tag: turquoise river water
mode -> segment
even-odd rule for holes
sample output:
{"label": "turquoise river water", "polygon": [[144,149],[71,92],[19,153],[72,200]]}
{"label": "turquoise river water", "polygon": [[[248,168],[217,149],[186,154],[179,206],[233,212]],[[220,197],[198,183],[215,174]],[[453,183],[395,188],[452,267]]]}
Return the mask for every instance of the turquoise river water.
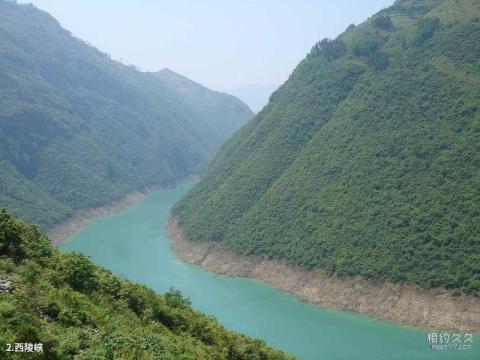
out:
{"label": "turquoise river water", "polygon": [[474,338],[472,350],[450,350],[436,351],[431,349],[426,332],[411,328],[378,321],[359,314],[322,309],[302,302],[265,284],[252,280],[219,276],[179,261],[171,251],[165,227],[171,207],[192,187],[193,183],[186,183],[175,188],[152,193],[144,200],[119,213],[95,221],[72,237],[61,247],[61,251],[77,251],[90,256],[93,261],[120,276],[146,285],[161,293],[172,287],[179,289],[192,300],[192,306],[203,312],[215,316],[226,328],[262,339],[270,345],[294,355],[299,359],[395,360],[436,359],[480,359],[480,338]]}

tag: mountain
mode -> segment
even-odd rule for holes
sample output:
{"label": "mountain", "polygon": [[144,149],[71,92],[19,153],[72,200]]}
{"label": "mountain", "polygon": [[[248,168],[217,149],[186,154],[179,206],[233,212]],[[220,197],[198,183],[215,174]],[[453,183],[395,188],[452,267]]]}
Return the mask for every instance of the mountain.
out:
{"label": "mountain", "polygon": [[249,105],[252,110],[257,113],[268,103],[270,96],[278,87],[274,85],[252,85],[254,84],[245,86],[229,90],[227,92],[237,97]]}
{"label": "mountain", "polygon": [[214,159],[205,177],[172,210],[188,238],[198,241],[222,241],[227,247],[241,254],[258,254],[309,269],[318,267],[338,276],[361,276],[368,279],[415,283],[427,288],[438,287],[455,288],[469,294],[480,296],[480,2],[473,0],[403,0],[378,13],[359,26],[351,26],[335,40],[323,40],[316,44],[286,82],[272,96],[267,106],[224,145]]}
{"label": "mountain", "polygon": [[62,254],[50,245],[47,238],[39,234],[37,228],[11,218],[4,210],[0,210],[0,340],[3,345],[19,343],[43,343],[43,354],[35,357],[49,360],[62,359],[236,359],[290,359],[286,355],[268,348],[264,342],[230,332],[210,317],[193,310],[188,299],[173,288],[162,296],[145,287],[119,278],[90,262],[85,256],[75,253]]}
{"label": "mountain", "polygon": [[168,69],[165,69],[154,74],[171,90],[184,100],[196,113],[201,120],[211,128],[218,140],[224,141],[255,115],[242,101],[231,95],[210,90],[200,84],[193,81]]}
{"label": "mountain", "polygon": [[[120,198],[130,191],[141,190],[150,185],[169,185],[192,174],[201,173],[215,152],[228,135],[245,123],[253,114],[248,107],[235,98],[212,92],[200,86],[191,86],[192,92],[185,96],[167,80],[162,80],[155,74],[145,73],[111,60],[109,56],[75,38],[48,14],[30,5],[21,5],[11,1],[0,0],[0,190],[0,205],[19,217],[47,228],[63,219],[76,209],[97,206]],[[206,104],[191,100],[194,93],[210,101]]]}

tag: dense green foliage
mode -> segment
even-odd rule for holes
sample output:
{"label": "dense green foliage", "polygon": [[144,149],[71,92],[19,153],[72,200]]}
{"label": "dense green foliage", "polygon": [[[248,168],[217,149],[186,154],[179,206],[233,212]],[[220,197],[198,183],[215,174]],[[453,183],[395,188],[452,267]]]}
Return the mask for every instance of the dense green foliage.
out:
{"label": "dense green foliage", "polygon": [[109,56],[73,37],[50,16],[30,5],[20,5],[10,1],[0,0],[0,204],[21,218],[48,227],[62,219],[74,209],[95,206],[120,198],[130,191],[143,189],[151,185],[170,184],[189,175],[201,172],[222,142],[253,115],[246,105],[235,99],[198,86],[195,95],[211,99],[207,107],[200,102],[194,102],[155,74],[140,72],[133,67],[110,60]]}
{"label": "dense green foliage", "polygon": [[47,238],[39,234],[37,228],[12,218],[2,209],[0,215],[0,280],[10,280],[14,286],[13,292],[0,292],[0,358],[4,358],[6,343],[43,343],[44,351],[43,356],[25,355],[29,358],[60,359],[193,359],[236,359],[274,360],[290,358],[283,354],[268,348],[264,342],[227,331],[213,319],[191,309],[188,300],[177,291],[171,290],[162,296],[142,286],[117,278],[107,271],[94,265],[84,256],[76,253],[62,254],[49,244]]}
{"label": "dense green foliage", "polygon": [[480,19],[480,2],[473,0],[440,0],[406,1],[397,2],[359,26],[351,26],[335,40],[322,40],[299,65],[286,83],[275,92],[266,108],[230,139],[214,159],[206,176],[173,210],[189,238],[196,240],[221,240],[232,249],[242,254],[258,254],[310,268],[319,267],[337,275],[359,275],[371,279],[417,283],[424,287],[458,288],[469,294],[480,295]]}

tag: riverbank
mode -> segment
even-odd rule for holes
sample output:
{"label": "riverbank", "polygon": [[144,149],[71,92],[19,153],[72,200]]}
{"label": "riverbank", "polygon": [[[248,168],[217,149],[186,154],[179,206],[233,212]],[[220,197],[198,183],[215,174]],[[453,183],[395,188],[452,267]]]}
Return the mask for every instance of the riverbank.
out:
{"label": "riverbank", "polygon": [[[162,190],[166,186],[158,185],[151,185],[143,191],[135,191],[127,194],[121,199],[105,205],[98,207],[86,209],[79,209],[71,216],[64,221],[50,229],[46,233],[50,241],[54,246],[58,246],[67,241],[67,239],[85,227],[91,222],[102,217],[106,217],[123,210],[146,198],[150,192]],[[176,185],[180,184],[185,181],[197,181],[202,177],[199,175],[193,174],[180,181],[178,181]]]}
{"label": "riverbank", "polygon": [[93,221],[99,218],[108,216],[127,208],[136,203],[144,199],[147,195],[149,191],[141,192],[136,191],[128,194],[120,200],[100,207],[88,209],[82,209],[77,211],[65,221],[47,231],[47,235],[50,241],[53,245],[57,246],[65,242],[69,237],[73,235]]}
{"label": "riverbank", "polygon": [[444,331],[480,332],[480,299],[472,296],[463,295],[455,297],[450,290],[440,289],[426,290],[416,285],[373,282],[357,277],[341,278],[327,274],[318,269],[307,271],[280,261],[272,260],[257,256],[246,256],[238,255],[227,249],[221,243],[207,243],[190,241],[184,235],[175,218],[170,218],[167,227],[172,249],[181,260],[198,265],[210,271],[229,276],[250,278],[266,282],[279,289],[294,295],[305,301],[322,307],[345,311],[352,311],[368,315],[380,320],[387,320],[400,324],[418,327],[422,329]]}

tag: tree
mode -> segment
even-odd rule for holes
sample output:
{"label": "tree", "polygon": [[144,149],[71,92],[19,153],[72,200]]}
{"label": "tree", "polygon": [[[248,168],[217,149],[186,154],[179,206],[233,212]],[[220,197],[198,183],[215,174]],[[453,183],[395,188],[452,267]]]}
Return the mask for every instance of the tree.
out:
{"label": "tree", "polygon": [[86,256],[75,252],[70,254],[66,254],[63,263],[60,265],[64,274],[64,280],[75,290],[82,292],[89,293],[96,289],[98,285],[97,279],[95,273],[95,267]]}
{"label": "tree", "polygon": [[421,46],[426,40],[430,38],[440,25],[440,19],[436,18],[425,18],[418,22],[416,31],[413,43],[416,46]]}
{"label": "tree", "polygon": [[314,55],[318,55],[323,56],[329,58],[336,59],[342,56],[346,51],[346,47],[344,43],[341,39],[330,40],[326,38],[315,44],[310,52]]}
{"label": "tree", "polygon": [[389,30],[393,28],[393,24],[390,17],[387,15],[382,15],[375,17],[373,20],[373,25],[377,28],[383,29],[385,30]]}
{"label": "tree", "polygon": [[21,251],[21,238],[14,220],[10,216],[5,209],[0,209],[0,255],[12,255],[15,259],[20,255]]}
{"label": "tree", "polygon": [[166,301],[169,306],[176,307],[187,307],[191,305],[191,302],[189,298],[183,296],[183,295],[180,290],[172,288],[170,288],[164,295]]}

